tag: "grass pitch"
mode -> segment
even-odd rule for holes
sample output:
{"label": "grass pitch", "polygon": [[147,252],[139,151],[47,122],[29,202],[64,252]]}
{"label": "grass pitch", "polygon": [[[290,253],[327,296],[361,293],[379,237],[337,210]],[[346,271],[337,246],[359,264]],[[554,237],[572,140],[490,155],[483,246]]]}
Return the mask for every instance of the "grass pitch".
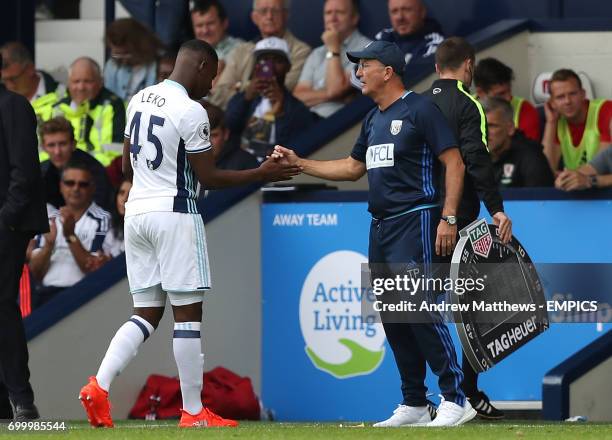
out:
{"label": "grass pitch", "polygon": [[404,439],[427,440],[437,439],[470,440],[491,439],[495,440],[552,439],[556,440],[575,439],[612,440],[612,424],[584,423],[577,424],[511,420],[497,423],[472,422],[457,428],[372,428],[370,423],[289,423],[267,422],[244,422],[237,428],[221,428],[177,429],[177,421],[117,421],[115,429],[93,429],[84,421],[66,422],[66,432],[9,432],[6,425],[0,425],[0,439],[44,439],[57,440],[61,438],[84,439],[132,440],[217,439],[302,439],[306,440],[329,439]]}

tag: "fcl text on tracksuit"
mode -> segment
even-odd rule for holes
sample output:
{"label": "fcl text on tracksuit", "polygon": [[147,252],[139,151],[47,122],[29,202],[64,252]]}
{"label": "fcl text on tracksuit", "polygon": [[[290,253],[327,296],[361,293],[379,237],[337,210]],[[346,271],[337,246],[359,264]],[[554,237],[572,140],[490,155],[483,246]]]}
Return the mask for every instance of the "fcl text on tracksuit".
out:
{"label": "fcl text on tracksuit", "polygon": [[[373,272],[382,266],[395,267],[408,264],[427,266],[437,261],[434,250],[435,236],[441,213],[438,184],[441,166],[437,156],[449,148],[455,148],[457,143],[443,115],[430,100],[412,92],[407,92],[383,111],[376,107],[366,116],[358,139],[351,154],[353,158],[366,164],[369,183],[369,210],[373,217],[369,240],[369,262]],[[424,384],[427,363],[439,379],[440,390],[446,400],[464,406],[465,397],[460,386],[463,377],[448,329],[441,319],[431,319],[427,322],[407,323],[387,319],[381,314],[387,339],[392,349],[402,382],[403,405],[426,406],[426,388]],[[429,298],[433,303],[434,299],[430,294]]]}

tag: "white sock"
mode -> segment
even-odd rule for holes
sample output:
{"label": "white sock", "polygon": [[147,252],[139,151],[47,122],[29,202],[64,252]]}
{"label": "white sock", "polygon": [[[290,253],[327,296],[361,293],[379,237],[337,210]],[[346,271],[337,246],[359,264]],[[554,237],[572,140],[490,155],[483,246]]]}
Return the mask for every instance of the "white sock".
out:
{"label": "white sock", "polygon": [[108,391],[113,380],[127,365],[137,353],[139,347],[149,336],[154,331],[154,327],[142,317],[134,315],[120,327],[111,341],[107,351],[100,365],[96,378],[100,387]]}
{"label": "white sock", "polygon": [[204,361],[202,352],[200,331],[201,325],[199,322],[183,322],[174,324],[173,350],[178,370],[183,403],[183,410],[192,415],[196,415],[202,411],[201,393],[203,382],[203,375]]}

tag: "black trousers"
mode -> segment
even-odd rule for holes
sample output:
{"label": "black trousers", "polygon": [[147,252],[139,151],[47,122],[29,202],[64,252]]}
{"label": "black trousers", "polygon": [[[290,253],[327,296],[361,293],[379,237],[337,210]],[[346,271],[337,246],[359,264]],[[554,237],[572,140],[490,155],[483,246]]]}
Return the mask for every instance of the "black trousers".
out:
{"label": "black trousers", "polygon": [[[23,232],[0,230],[0,379],[7,391],[11,401],[15,405],[31,405],[34,399],[33,391],[29,382],[30,372],[28,366],[28,352],[23,323],[17,302],[19,290],[19,283],[25,258],[26,249],[32,234]],[[6,400],[6,393],[0,393],[0,400],[4,394]],[[4,405],[0,402],[0,407]]]}
{"label": "black trousers", "polygon": [[[463,350],[462,351],[462,362],[463,380],[461,386],[467,397],[474,397],[478,392],[478,374],[470,364]],[[477,219],[477,218],[470,219],[458,218],[458,232]],[[457,234],[457,242],[461,238]]]}

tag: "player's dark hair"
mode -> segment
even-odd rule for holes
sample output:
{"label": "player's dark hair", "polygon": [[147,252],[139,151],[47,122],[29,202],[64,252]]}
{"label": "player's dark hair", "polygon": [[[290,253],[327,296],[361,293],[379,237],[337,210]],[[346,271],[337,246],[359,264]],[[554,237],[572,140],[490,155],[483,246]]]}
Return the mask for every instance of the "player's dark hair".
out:
{"label": "player's dark hair", "polygon": [[67,133],[71,141],[75,141],[74,132],[74,128],[68,120],[61,116],[57,116],[42,123],[39,128],[39,136],[43,141],[45,135],[59,133]]}
{"label": "player's dark hair", "polygon": [[511,68],[495,58],[486,58],[479,61],[475,68],[474,75],[474,80],[475,86],[481,88],[486,92],[496,85],[501,84],[506,84],[511,83],[514,78],[514,74]]}
{"label": "player's dark hair", "polygon": [[500,111],[504,119],[509,122],[513,122],[514,114],[513,109],[511,105],[508,101],[501,98],[495,97],[487,97],[480,101],[482,105],[485,112],[487,113],[496,111]]}
{"label": "player's dark hair", "polygon": [[212,46],[206,42],[201,40],[196,39],[192,39],[187,41],[181,45],[179,52],[187,50],[198,52],[204,55],[205,59],[213,61],[218,63],[218,57],[216,52]]}
{"label": "player's dark hair", "polygon": [[216,9],[219,19],[223,21],[227,19],[227,13],[223,5],[217,0],[196,0],[192,9],[191,13],[205,14],[209,12],[212,8]]}
{"label": "player's dark hair", "polygon": [[435,61],[441,71],[458,69],[465,60],[469,59],[473,61],[475,60],[475,50],[466,40],[460,37],[450,37],[442,42],[438,47],[435,54]]}
{"label": "player's dark hair", "polygon": [[582,82],[580,78],[574,70],[562,68],[554,72],[550,80],[550,85],[556,81],[568,81],[574,79],[577,83],[580,89],[582,89]]}

